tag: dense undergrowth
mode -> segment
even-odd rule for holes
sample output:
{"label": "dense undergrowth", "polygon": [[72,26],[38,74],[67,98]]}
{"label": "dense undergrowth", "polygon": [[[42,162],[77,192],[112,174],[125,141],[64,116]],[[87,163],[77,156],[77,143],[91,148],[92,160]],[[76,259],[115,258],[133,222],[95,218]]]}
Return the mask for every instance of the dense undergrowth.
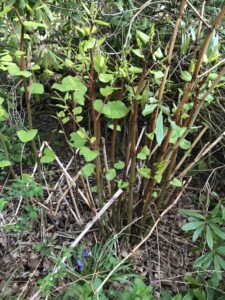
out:
{"label": "dense undergrowth", "polygon": [[[121,1],[62,1],[2,0],[0,4],[0,37],[1,41],[0,66],[0,163],[1,188],[0,209],[1,241],[3,258],[13,255],[7,252],[7,245],[12,235],[37,234],[30,239],[32,255],[40,260],[23,284],[18,284],[21,273],[17,270],[6,278],[1,271],[1,298],[9,299],[32,299],[145,299],[181,300],[224,299],[225,241],[225,222],[224,177],[217,174],[224,174],[224,106],[223,102],[225,81],[224,54],[224,23],[225,7],[223,1]],[[192,250],[196,258],[192,269],[183,279],[181,291],[165,291],[155,283],[151,288],[147,278],[135,271],[130,259],[151,237],[165,215],[181,201],[179,213],[185,222],[180,231],[181,236],[192,233]],[[196,191],[192,196],[191,209],[185,209],[185,196],[191,183]],[[129,250],[123,258],[117,250],[125,244]],[[29,285],[34,276],[36,285],[29,292]],[[74,242],[69,242],[66,233],[72,233]],[[65,240],[59,239],[62,229]]]}

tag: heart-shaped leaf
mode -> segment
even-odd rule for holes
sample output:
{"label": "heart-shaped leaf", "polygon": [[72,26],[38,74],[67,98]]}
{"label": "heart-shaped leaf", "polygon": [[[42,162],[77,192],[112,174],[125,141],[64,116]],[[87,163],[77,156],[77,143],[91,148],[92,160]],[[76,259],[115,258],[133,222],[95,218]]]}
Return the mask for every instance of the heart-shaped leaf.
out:
{"label": "heart-shaped leaf", "polygon": [[33,130],[29,130],[27,131],[23,130],[17,131],[17,134],[20,140],[24,143],[28,142],[34,139],[37,134],[38,130],[36,129],[31,129]]}
{"label": "heart-shaped leaf", "polygon": [[126,164],[122,161],[118,161],[118,162],[114,164],[114,168],[120,170],[124,169],[125,165]]}
{"label": "heart-shaped leaf", "polygon": [[112,168],[113,169],[109,169],[106,174],[106,178],[111,181],[112,180],[116,177],[116,170]]}
{"label": "heart-shaped leaf", "polygon": [[78,132],[74,132],[70,134],[72,147],[79,148],[83,147],[85,144],[87,139],[84,133],[80,130],[76,131]]}
{"label": "heart-shaped leaf", "polygon": [[42,163],[47,163],[47,164],[52,162],[54,161],[56,156],[54,151],[50,149],[46,148],[44,151],[44,155],[42,157],[40,161]]}
{"label": "heart-shaped leaf", "polygon": [[138,152],[137,158],[143,160],[145,160],[150,153],[150,151],[148,147],[146,146],[145,145],[139,153]]}
{"label": "heart-shaped leaf", "polygon": [[93,164],[86,164],[81,170],[81,171],[83,175],[88,177],[92,175],[94,173],[95,165]]}
{"label": "heart-shaped leaf", "polygon": [[182,185],[182,181],[181,180],[177,178],[173,178],[170,182],[170,184],[176,187],[181,187]]}
{"label": "heart-shaped leaf", "polygon": [[86,161],[88,162],[94,160],[99,154],[99,152],[95,150],[92,150],[87,147],[82,147],[80,150],[80,154],[84,156],[85,160]]}

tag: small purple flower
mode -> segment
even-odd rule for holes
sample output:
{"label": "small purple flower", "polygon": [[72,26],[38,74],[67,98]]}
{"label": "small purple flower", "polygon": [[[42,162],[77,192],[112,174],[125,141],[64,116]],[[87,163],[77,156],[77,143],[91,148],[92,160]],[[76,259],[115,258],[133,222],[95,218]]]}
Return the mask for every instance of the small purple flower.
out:
{"label": "small purple flower", "polygon": [[82,256],[85,258],[89,258],[91,255],[91,253],[87,248],[82,251]]}
{"label": "small purple flower", "polygon": [[79,258],[78,257],[75,261],[76,264],[79,269],[80,272],[82,272],[84,268],[83,261]]}

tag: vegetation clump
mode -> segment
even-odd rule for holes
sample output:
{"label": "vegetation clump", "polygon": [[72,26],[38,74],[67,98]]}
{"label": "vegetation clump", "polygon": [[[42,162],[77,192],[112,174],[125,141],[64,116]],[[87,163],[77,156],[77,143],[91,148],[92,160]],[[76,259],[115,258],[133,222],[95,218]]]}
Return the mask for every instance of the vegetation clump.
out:
{"label": "vegetation clump", "polygon": [[[0,273],[2,291],[0,295],[3,299],[78,299],[163,299],[199,299],[224,299],[225,241],[225,225],[224,181],[217,177],[218,172],[224,172],[224,164],[219,157],[224,157],[224,142],[225,130],[223,124],[218,125],[218,120],[224,120],[223,96],[225,83],[224,32],[225,5],[222,0],[198,1],[130,1],[30,0],[2,0],[0,4],[0,37],[1,41],[0,62],[0,227],[0,244],[5,249],[1,252],[5,267],[9,255],[15,258],[10,273],[18,256],[11,253],[14,242],[20,249],[24,243],[30,243],[33,249],[29,249],[30,260],[24,257],[23,272],[16,268],[12,275]],[[148,285],[146,274],[136,272],[137,263],[131,264],[133,258],[155,235],[160,266],[160,237],[158,229],[165,218],[168,228],[167,235],[173,235],[176,218],[181,219],[178,234],[188,239],[187,233],[192,233],[192,249],[195,257],[189,274],[180,274],[186,289],[163,291],[161,273],[158,269],[159,281],[151,279]],[[184,195],[188,195],[192,187],[196,193],[190,193],[191,202],[188,207]],[[175,220],[172,225],[168,220],[168,214],[172,214]],[[25,276],[27,283],[20,284],[20,276]],[[22,240],[9,240],[15,234]],[[181,210],[176,215],[176,206]],[[33,281],[31,291],[28,284]],[[25,242],[26,233],[30,240]],[[211,191],[212,177],[214,186]]]}

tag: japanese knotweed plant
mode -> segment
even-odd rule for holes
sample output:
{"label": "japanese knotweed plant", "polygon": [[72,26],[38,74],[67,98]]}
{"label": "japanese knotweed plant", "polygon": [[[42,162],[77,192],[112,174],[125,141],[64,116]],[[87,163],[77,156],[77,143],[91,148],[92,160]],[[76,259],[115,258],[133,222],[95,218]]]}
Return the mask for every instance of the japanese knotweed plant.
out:
{"label": "japanese knotweed plant", "polygon": [[[82,168],[82,174],[87,177],[95,174],[98,200],[96,206],[100,208],[104,204],[107,197],[113,195],[116,188],[122,188],[125,192],[113,208],[111,218],[113,226],[122,225],[124,221],[129,224],[135,216],[142,216],[142,226],[148,218],[150,205],[153,204],[159,209],[166,206],[170,200],[167,194],[182,186],[183,177],[187,175],[188,168],[180,171],[194,147],[207,128],[202,127],[199,134],[199,127],[193,126],[202,107],[211,102],[219,87],[224,86],[224,68],[218,73],[215,65],[213,72],[201,71],[215,63],[220,57],[217,29],[225,13],[225,6],[204,33],[202,29],[202,20],[198,19],[198,25],[192,33],[192,40],[199,45],[192,53],[192,57],[189,64],[181,65],[179,72],[174,65],[174,51],[182,56],[188,53],[191,44],[191,40],[187,43],[184,39],[180,42],[178,38],[179,33],[185,13],[186,1],[181,1],[173,31],[168,41],[166,49],[159,43],[155,45],[155,37],[157,30],[153,22],[146,33],[138,29],[134,33],[135,39],[128,39],[127,43],[123,49],[121,59],[114,62],[104,49],[108,46],[105,43],[106,37],[100,37],[99,32],[102,27],[110,28],[109,23],[99,20],[97,9],[93,4],[90,9],[84,5],[84,14],[82,18],[82,26],[74,26],[80,41],[75,53],[75,62],[67,59],[67,63],[78,75],[64,77],[60,83],[56,83],[51,87],[60,94],[60,98],[64,104],[57,116],[65,123],[72,119],[75,129],[70,135],[70,146],[80,150],[78,156],[83,157],[85,163]],[[86,107],[90,108],[91,123],[87,127]],[[176,73],[179,83],[175,92],[176,82],[171,75],[172,71]],[[144,136],[139,135],[144,132]]]}

